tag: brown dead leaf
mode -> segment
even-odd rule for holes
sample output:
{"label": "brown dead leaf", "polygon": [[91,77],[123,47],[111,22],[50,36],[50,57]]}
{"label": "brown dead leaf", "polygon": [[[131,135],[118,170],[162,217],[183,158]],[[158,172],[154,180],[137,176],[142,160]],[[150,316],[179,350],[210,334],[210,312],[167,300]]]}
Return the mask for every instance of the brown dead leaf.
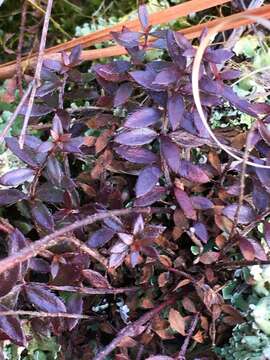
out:
{"label": "brown dead leaf", "polygon": [[158,283],[159,287],[163,287],[167,285],[170,279],[170,272],[164,272],[160,274],[158,278]]}
{"label": "brown dead leaf", "polygon": [[199,343],[203,343],[204,342],[204,338],[203,334],[201,330],[198,330],[196,334],[193,336],[192,337],[195,341]]}
{"label": "brown dead leaf", "polygon": [[90,284],[91,285],[96,288],[111,288],[111,286],[107,279],[101,274],[93,270],[89,269],[86,269],[82,271],[83,278],[84,277]]}
{"label": "brown dead leaf", "polygon": [[163,264],[162,265],[168,268],[172,267],[172,262],[170,258],[168,256],[164,255],[160,255],[159,257],[159,261]]}
{"label": "brown dead leaf", "polygon": [[173,291],[176,291],[178,289],[191,283],[192,282],[188,279],[184,279],[180,281],[174,289]]}
{"label": "brown dead leaf", "polygon": [[95,147],[96,153],[98,153],[105,149],[105,148],[107,145],[111,136],[113,135],[113,129],[109,129],[102,132],[102,133],[97,139],[95,143]]}
{"label": "brown dead leaf", "polygon": [[197,313],[197,310],[193,302],[189,297],[185,296],[182,301],[182,304],[185,310],[190,312],[193,313]]}
{"label": "brown dead leaf", "polygon": [[219,157],[217,153],[212,151],[208,154],[208,159],[210,163],[213,167],[215,169],[219,172],[217,173],[221,173],[221,165]]}
{"label": "brown dead leaf", "polygon": [[185,320],[183,316],[176,310],[172,308],[171,307],[169,314],[169,321],[171,328],[178,332],[179,333],[184,336],[186,335],[185,330]]}

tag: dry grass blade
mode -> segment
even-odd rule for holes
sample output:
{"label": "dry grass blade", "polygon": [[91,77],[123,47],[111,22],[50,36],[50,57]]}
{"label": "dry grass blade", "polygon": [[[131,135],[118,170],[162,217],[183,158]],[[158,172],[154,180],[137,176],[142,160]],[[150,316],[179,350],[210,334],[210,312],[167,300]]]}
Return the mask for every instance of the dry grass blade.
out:
{"label": "dry grass blade", "polygon": [[31,115],[32,110],[37,89],[40,84],[40,78],[43,61],[47,35],[49,24],[50,17],[53,3],[53,0],[48,0],[44,21],[41,38],[37,62],[36,71],[35,69],[34,81],[30,96],[28,105],[24,120],[23,126],[21,132],[19,140],[19,144],[21,148],[23,148],[25,137],[29,119]]}

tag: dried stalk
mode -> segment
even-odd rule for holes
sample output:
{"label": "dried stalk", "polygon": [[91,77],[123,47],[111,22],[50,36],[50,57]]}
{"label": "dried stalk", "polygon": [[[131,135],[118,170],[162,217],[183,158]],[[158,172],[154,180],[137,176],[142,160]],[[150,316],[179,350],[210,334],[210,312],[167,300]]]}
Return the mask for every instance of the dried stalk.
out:
{"label": "dried stalk", "polygon": [[[130,293],[138,291],[139,289],[138,287],[120,288],[93,288],[74,286],[62,286],[50,285],[46,285],[49,289],[57,291],[62,291],[73,292],[82,294],[87,295],[107,295],[112,294],[114,295],[126,293]],[[39,284],[43,286],[45,285],[43,284]]]}
{"label": "dried stalk", "polygon": [[50,18],[53,2],[53,0],[48,0],[44,21],[41,38],[36,68],[35,72],[33,85],[29,100],[27,110],[24,119],[23,125],[19,139],[19,144],[22,149],[23,147],[27,128],[28,124],[31,114],[32,110],[37,89],[40,85],[40,79],[43,61],[47,35],[49,24]]}
{"label": "dried stalk", "polygon": [[77,314],[67,313],[61,312],[57,313],[39,312],[35,311],[15,310],[9,310],[5,311],[0,311],[0,316],[21,316],[40,317],[60,318],[80,319],[88,319],[92,318],[95,319],[95,317],[91,317],[91,316]]}
{"label": "dried stalk", "polygon": [[[118,210],[114,210],[103,213],[97,213],[93,215],[88,216],[84,219],[75,221],[74,223],[52,233],[53,234],[48,235],[37,241],[32,243],[18,252],[0,261],[0,274],[29,259],[36,255],[47,248],[56,244],[65,239],[63,236],[68,233],[81,227],[91,224],[95,222],[100,221],[113,216],[124,216],[133,213],[150,214],[154,212],[159,212],[159,209],[152,209],[149,207],[144,208],[131,208]],[[105,265],[103,259],[98,252],[94,249],[89,248],[88,253],[89,255],[104,266]]]}
{"label": "dried stalk", "polygon": [[189,343],[192,336],[196,328],[199,318],[199,313],[196,313],[193,318],[187,335],[182,345],[181,349],[177,358],[177,360],[186,360],[186,354]]}

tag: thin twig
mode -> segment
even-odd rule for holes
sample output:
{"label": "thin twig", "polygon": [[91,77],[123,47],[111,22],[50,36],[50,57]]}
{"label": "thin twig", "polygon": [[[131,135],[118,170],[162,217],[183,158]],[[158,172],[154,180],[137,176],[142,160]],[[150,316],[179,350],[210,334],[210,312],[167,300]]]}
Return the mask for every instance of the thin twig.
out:
{"label": "thin twig", "polygon": [[52,6],[53,4],[53,0],[48,0],[44,21],[41,38],[36,68],[34,77],[34,81],[28,104],[27,110],[25,115],[23,125],[19,139],[19,145],[22,149],[24,144],[26,132],[28,124],[31,114],[32,110],[37,89],[40,85],[40,79],[43,61],[47,35],[49,24]]}
{"label": "thin twig", "polygon": [[238,232],[237,230],[237,226],[241,209],[242,205],[243,205],[245,186],[245,179],[248,160],[250,149],[251,151],[251,137],[253,132],[256,128],[257,126],[257,122],[254,122],[247,136],[244,154],[243,157],[242,167],[240,179],[240,191],[238,205],[236,210],[232,227],[228,240],[227,244],[224,247],[221,252],[221,256],[224,256],[226,253],[232,246],[234,244],[238,241],[238,237],[234,237],[236,236]]}
{"label": "thin twig", "polygon": [[242,166],[240,180],[240,191],[238,204],[236,212],[234,218],[233,226],[230,233],[229,240],[234,236],[236,228],[238,223],[240,211],[243,204],[245,187],[245,179],[248,159],[250,150],[251,150],[251,135],[255,129],[256,127],[256,122],[255,122],[248,133],[246,141],[245,150],[244,152]]}
{"label": "thin twig", "polygon": [[133,324],[128,325],[119,332],[117,336],[113,339],[111,343],[106,346],[103,350],[98,353],[94,360],[104,360],[119,344],[126,336],[128,336],[132,337],[137,335],[138,334],[138,330],[149,321],[156,315],[158,314],[165,308],[169,305],[174,303],[176,300],[175,296],[170,298],[155,308],[151,310],[145,314],[140,318],[132,323]]}
{"label": "thin twig", "polygon": [[82,251],[86,253],[90,256],[93,257],[93,254],[95,254],[95,259],[99,259],[97,260],[101,263],[107,268],[107,262],[106,258],[101,255],[97,250],[93,249],[92,249],[86,245],[81,241],[75,237],[73,236],[71,237],[69,237],[68,240],[69,240],[74,244]]}
{"label": "thin twig", "polygon": [[[114,295],[126,293],[130,293],[138,291],[139,289],[138,287],[118,288],[93,288],[74,286],[63,286],[49,285],[45,285],[47,287],[52,290],[58,291],[62,291],[73,292],[82,294],[87,295],[108,295],[112,294]],[[39,284],[43,286],[44,286],[44,284]]]}
{"label": "thin twig", "polygon": [[[32,243],[26,247],[14,254],[0,261],[0,274],[29,259],[36,255],[40,252],[58,243],[64,239],[66,239],[62,236],[68,233],[81,227],[92,224],[95,222],[100,221],[113,216],[123,216],[128,215],[132,213],[150,214],[154,212],[149,206],[145,208],[132,208],[116,210],[112,210],[107,212],[90,215],[85,218],[81,220],[78,220],[73,223],[46,236],[39,240]],[[104,266],[105,264],[101,261],[99,253],[94,249],[89,249],[89,255],[96,260],[100,262]],[[155,212],[160,210],[157,208]]]}
{"label": "thin twig", "polygon": [[21,65],[22,51],[24,37],[26,20],[27,6],[27,2],[28,1],[24,0],[21,11],[21,18],[20,31],[18,44],[16,58],[17,64],[16,62],[17,68],[17,83],[19,91],[19,94],[22,98],[23,94],[22,77],[22,69]]}
{"label": "thin twig", "polygon": [[181,349],[177,358],[177,360],[186,360],[186,354],[189,343],[192,336],[196,328],[199,318],[199,313],[196,313],[193,318],[187,335],[182,345]]}
{"label": "thin twig", "polygon": [[230,267],[231,269],[238,268],[251,266],[258,265],[268,265],[270,264],[270,260],[263,260],[255,259],[257,260],[250,261],[246,260],[232,261],[226,261],[219,263],[218,263],[216,267],[219,269],[224,269],[225,267],[227,271]]}
{"label": "thin twig", "polygon": [[[0,311],[0,316],[22,316],[39,317],[64,318],[84,319],[89,319],[91,318],[90,316],[77,314],[58,312],[60,313],[55,313],[39,312],[35,311],[15,310],[8,310],[6,311]],[[92,318],[96,319],[96,317],[92,317]]]}

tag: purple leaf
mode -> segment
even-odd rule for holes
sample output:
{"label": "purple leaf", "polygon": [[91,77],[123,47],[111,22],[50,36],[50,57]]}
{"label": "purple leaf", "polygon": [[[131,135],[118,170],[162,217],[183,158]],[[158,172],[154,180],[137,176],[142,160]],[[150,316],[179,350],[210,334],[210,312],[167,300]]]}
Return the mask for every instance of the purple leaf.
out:
{"label": "purple leaf", "polygon": [[45,260],[41,258],[32,258],[30,259],[29,268],[32,270],[36,272],[38,272],[46,274],[51,272],[51,267],[49,263]]}
{"label": "purple leaf", "polygon": [[27,297],[30,303],[34,305],[37,309],[46,312],[53,313],[66,312],[66,307],[62,301],[54,294],[50,291],[44,287],[40,285],[31,283],[24,286],[24,289]]}
{"label": "purple leaf", "polygon": [[73,48],[72,48],[71,52],[69,56],[69,60],[70,64],[75,65],[79,64],[81,60],[81,55],[82,49],[81,45],[78,45]]}
{"label": "purple leaf", "polygon": [[119,241],[115,243],[110,250],[110,253],[121,254],[123,252],[127,251],[128,249],[128,245],[121,241]]}
{"label": "purple leaf", "polygon": [[[70,296],[66,303],[66,309],[68,313],[78,314],[81,315],[83,311],[83,300],[81,295],[79,294],[72,294],[71,298]],[[70,331],[75,328],[76,324],[77,325],[79,321],[79,319],[74,318],[76,319],[66,319],[66,323],[68,328],[68,331]]]}
{"label": "purple leaf", "polygon": [[175,39],[175,36],[173,31],[169,30],[167,30],[167,37],[166,35],[167,45],[168,51],[174,63],[178,65],[180,69],[185,69],[186,65],[186,59],[183,55],[183,49],[181,49]]}
{"label": "purple leaf", "polygon": [[160,143],[162,156],[163,156],[169,166],[174,172],[178,172],[180,165],[180,151],[177,145],[170,140],[171,139],[165,136],[160,137]]}
{"label": "purple leaf", "polygon": [[259,123],[259,124],[258,128],[261,136],[268,145],[270,144],[270,125],[269,123],[265,123],[262,121],[257,122]]}
{"label": "purple leaf", "polygon": [[267,192],[263,187],[256,183],[253,184],[252,198],[254,206],[258,211],[262,211],[267,208],[270,201],[270,196]]}
{"label": "purple leaf", "polygon": [[181,122],[184,112],[185,108],[184,107],[184,103],[183,99],[181,95],[177,93],[174,93],[168,97],[168,99],[167,108],[169,121],[172,128],[172,130],[176,130],[179,126]]}
{"label": "purple leaf", "polygon": [[143,148],[131,147],[125,146],[124,145],[117,147],[115,150],[118,155],[127,160],[134,163],[141,164],[150,164],[156,162],[158,159],[157,155],[152,152],[149,150]]}
{"label": "purple leaf", "polygon": [[265,187],[268,192],[270,192],[270,171],[269,169],[265,169],[255,168],[255,171],[257,176],[261,183],[263,187]]}
{"label": "purple leaf", "polygon": [[41,202],[37,202],[32,206],[31,211],[32,215],[35,222],[43,229],[50,232],[53,231],[54,227],[54,222],[53,217],[51,213],[47,207]]}
{"label": "purple leaf", "polygon": [[140,128],[147,127],[157,122],[160,118],[162,114],[161,111],[155,108],[151,107],[143,107],[129,115],[124,125],[125,127],[134,128]]}
{"label": "purple leaf", "polygon": [[127,254],[127,252],[124,252],[120,254],[116,253],[115,255],[114,253],[110,255],[109,262],[109,268],[116,268],[120,266],[123,262]]}
{"label": "purple leaf", "polygon": [[174,31],[173,34],[175,40],[179,47],[180,48],[183,50],[192,49],[196,51],[196,49],[192,47],[192,45],[190,41],[183,35],[179,32],[178,31]]}
{"label": "purple leaf", "polygon": [[223,49],[217,49],[215,50],[209,49],[205,52],[204,59],[207,61],[217,64],[221,64],[227,61],[234,55],[231,51]]}
{"label": "purple leaf", "polygon": [[21,160],[30,166],[34,168],[38,166],[38,163],[35,158],[35,154],[32,149],[31,149],[26,146],[22,149],[21,150],[17,139],[13,137],[8,137],[10,138],[5,138],[6,143],[7,147],[11,150],[11,152],[15,155]]}
{"label": "purple leaf", "polygon": [[161,235],[166,229],[167,228],[163,226],[153,225],[146,225],[143,231],[142,238],[144,239],[153,240],[153,241]]}
{"label": "purple leaf", "polygon": [[104,227],[97,231],[91,234],[87,242],[86,243],[89,247],[93,248],[97,248],[102,246],[112,239],[115,233],[116,232],[112,230]]}
{"label": "purple leaf", "polygon": [[115,94],[114,101],[114,106],[117,107],[126,103],[126,102],[129,98],[131,95],[133,90],[133,86],[130,83],[126,82],[127,83],[122,83],[117,90]]}
{"label": "purple leaf", "polygon": [[158,258],[159,254],[157,250],[158,249],[156,249],[152,246],[144,246],[141,248],[141,252],[147,256],[151,257],[152,258]]}
{"label": "purple leaf", "polygon": [[44,59],[43,63],[44,67],[45,67],[52,70],[56,72],[61,72],[62,68],[62,65],[60,61],[49,59]]}
{"label": "purple leaf", "polygon": [[141,26],[143,31],[146,31],[148,28],[149,24],[148,19],[148,15],[147,6],[144,4],[143,4],[139,6],[138,13],[139,18]]}
{"label": "purple leaf", "polygon": [[206,227],[203,223],[199,223],[199,222],[195,224],[194,223],[193,227],[195,231],[195,235],[204,243],[207,243],[209,239],[209,237],[208,232]]}
{"label": "purple leaf", "polygon": [[[246,205],[242,205],[240,208],[238,219],[238,222],[241,224],[247,224],[254,220],[256,216],[255,212],[250,206]],[[237,204],[234,204],[227,206],[223,209],[222,213],[232,221],[234,221],[234,219],[238,206]]]}
{"label": "purple leaf", "polygon": [[43,153],[45,154],[52,150],[54,147],[54,143],[50,141],[46,141],[42,143],[41,144],[37,150],[40,152],[38,153]]}
{"label": "purple leaf", "polygon": [[127,131],[122,133],[117,136],[116,135],[115,142],[116,142],[120,144],[134,146],[147,144],[151,142],[157,137],[157,133],[153,130],[146,128],[142,128],[138,129],[132,130],[128,132]]}
{"label": "purple leaf", "polygon": [[199,84],[202,91],[206,92],[206,94],[210,93],[214,95],[220,94],[221,96],[225,85],[224,85],[221,83],[208,78],[208,77],[205,76],[201,78]]}
{"label": "purple leaf", "polygon": [[268,260],[268,258],[262,246],[255,240],[251,238],[246,239],[252,244],[254,251],[255,257],[260,260],[264,261]]}
{"label": "purple leaf", "polygon": [[36,96],[41,98],[51,93],[57,89],[61,84],[60,82],[58,85],[52,82],[46,82],[46,83],[42,85],[37,89]]}
{"label": "purple leaf", "polygon": [[140,213],[136,218],[135,222],[134,220],[133,230],[134,231],[132,231],[134,235],[138,235],[142,233],[144,230],[144,222],[143,217]]}
{"label": "purple leaf", "polygon": [[259,114],[269,114],[270,112],[270,105],[266,103],[253,103],[251,106],[254,111]]}
{"label": "purple leaf", "polygon": [[59,116],[57,115],[59,114],[55,114],[52,122],[52,129],[54,133],[58,136],[62,135],[63,133],[63,127],[62,122]]}
{"label": "purple leaf", "polygon": [[246,238],[242,236],[240,237],[239,238],[239,247],[242,254],[246,260],[250,261],[254,260],[255,256],[255,250],[252,243]]}
{"label": "purple leaf", "polygon": [[126,75],[127,72],[130,68],[131,64],[127,61],[119,60],[120,61],[116,61],[106,64],[98,64],[93,67],[94,70],[99,76],[108,81],[117,82],[121,81],[126,80],[127,76]]}
{"label": "purple leaf", "polygon": [[195,183],[206,183],[210,181],[209,177],[208,176],[198,165],[195,165],[185,160],[180,160],[180,165],[178,171],[179,175]]}
{"label": "purple leaf", "polygon": [[7,190],[0,190],[0,206],[11,205],[15,203],[24,199],[27,199],[27,195],[20,191],[16,189],[11,189]]}
{"label": "purple leaf", "polygon": [[165,68],[165,69],[160,71],[156,76],[153,82],[153,85],[157,85],[161,86],[165,88],[172,84],[176,83],[180,78],[180,73],[176,66],[170,66],[172,67]]}
{"label": "purple leaf", "polygon": [[222,96],[227,100],[234,106],[239,110],[252,116],[256,118],[257,114],[252,108],[252,104],[249,103],[249,102],[238,97],[231,88],[232,87],[226,86],[224,84],[223,90],[221,93]]}
{"label": "purple leaf", "polygon": [[175,188],[174,190],[175,196],[179,205],[183,211],[186,217],[190,219],[196,220],[196,212],[193,207],[192,204],[191,200],[185,191],[178,188]]}
{"label": "purple leaf", "polygon": [[146,194],[153,189],[155,185],[156,185],[159,178],[162,174],[160,169],[156,166],[150,166],[148,167],[147,167],[141,171],[137,180],[136,186],[135,188],[137,198]]}
{"label": "purple leaf", "polygon": [[121,32],[111,32],[111,33],[113,37],[120,45],[125,47],[127,48],[131,48],[135,47],[139,45],[139,40],[142,35],[141,33],[127,30],[123,29],[125,30]]}
{"label": "purple leaf", "polygon": [[0,183],[5,186],[15,186],[15,187],[27,181],[32,181],[35,173],[34,170],[26,168],[21,168],[23,169],[18,169],[12,170],[8,172],[0,177]]}
{"label": "purple leaf", "polygon": [[191,199],[193,207],[198,210],[205,210],[213,208],[214,204],[213,206],[212,200],[211,202],[208,198],[201,196],[191,196]]}
{"label": "purple leaf", "polygon": [[[26,338],[23,331],[20,320],[15,316],[0,316],[0,336],[3,341],[5,339],[9,340],[15,344],[19,346],[27,347],[25,346],[27,346]],[[1,305],[0,305],[0,313],[6,311],[11,310],[6,307],[7,306]]]}
{"label": "purple leaf", "polygon": [[241,75],[241,71],[237,70],[226,70],[220,73],[221,79],[226,80],[233,80],[240,77]]}
{"label": "purple leaf", "polygon": [[0,297],[2,297],[8,294],[20,279],[20,266],[16,266],[8,270],[7,269],[4,273],[0,274]]}
{"label": "purple leaf", "polygon": [[123,229],[123,224],[121,220],[115,216],[108,218],[103,220],[104,224],[108,226],[111,229],[116,232],[122,231]]}
{"label": "purple leaf", "polygon": [[42,143],[42,141],[38,138],[34,136],[28,135],[26,135],[24,144],[28,147],[34,150],[35,151],[37,151],[39,147]]}
{"label": "purple leaf", "polygon": [[47,164],[46,168],[48,176],[48,177],[53,184],[57,186],[60,186],[62,181],[63,176],[63,172],[61,166],[59,162],[55,157],[54,155],[50,155],[47,160]]}
{"label": "purple leaf", "polygon": [[63,143],[63,150],[64,152],[73,153],[81,153],[80,147],[84,144],[84,139],[81,135],[80,137],[77,137],[71,138]]}
{"label": "purple leaf", "polygon": [[49,203],[59,203],[63,202],[64,198],[64,191],[52,185],[51,183],[46,182],[38,186],[37,193],[37,198],[42,201]]}
{"label": "purple leaf", "polygon": [[164,197],[166,193],[166,189],[164,187],[156,186],[151,191],[144,195],[136,199],[134,203],[135,206],[139,206],[139,207],[143,206],[147,206],[152,204]]}
{"label": "purple leaf", "polygon": [[142,71],[144,70],[136,70],[138,71],[133,71],[129,73],[132,78],[140,85],[145,88],[154,90],[155,88],[152,84],[153,81],[156,75],[156,73],[152,71],[148,70]]}
{"label": "purple leaf", "polygon": [[[47,105],[35,104],[34,104],[31,111],[31,117],[37,117],[44,116],[50,113],[54,110],[53,108]],[[23,105],[20,111],[20,115],[25,115],[27,111],[28,105],[28,104],[24,105]]]}

